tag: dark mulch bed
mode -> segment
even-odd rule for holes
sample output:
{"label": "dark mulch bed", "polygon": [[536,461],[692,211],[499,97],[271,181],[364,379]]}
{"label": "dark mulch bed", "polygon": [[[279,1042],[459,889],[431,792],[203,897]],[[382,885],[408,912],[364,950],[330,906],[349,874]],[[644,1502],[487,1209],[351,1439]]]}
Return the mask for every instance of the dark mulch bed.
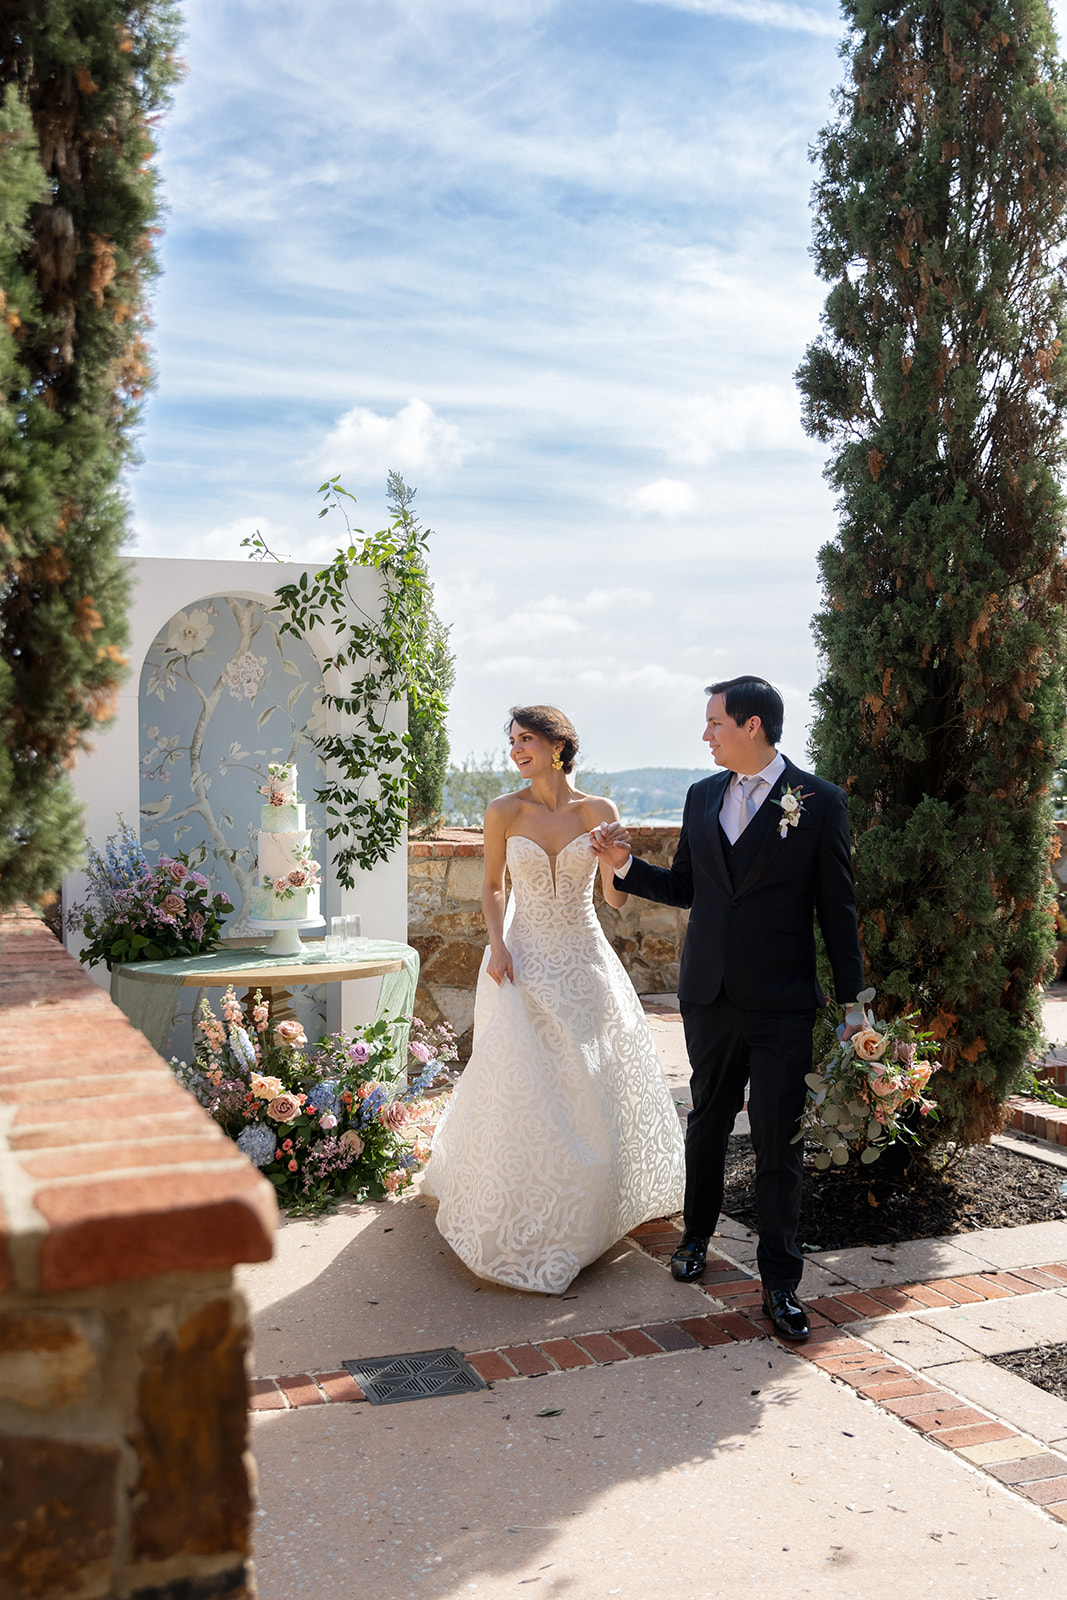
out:
{"label": "dark mulch bed", "polygon": [[[799,1236],[806,1251],[890,1244],[975,1230],[1067,1218],[1067,1170],[1030,1159],[998,1146],[973,1147],[941,1173],[920,1165],[904,1175],[893,1174],[885,1157],[870,1166],[851,1165],[822,1173],[806,1165]],[[723,1212],[755,1229],[754,1203],[754,1159],[748,1137],[730,1139]]]}
{"label": "dark mulch bed", "polygon": [[1061,1399],[1067,1400],[1067,1344],[1040,1346],[1031,1350],[995,1355],[989,1358],[993,1363]]}

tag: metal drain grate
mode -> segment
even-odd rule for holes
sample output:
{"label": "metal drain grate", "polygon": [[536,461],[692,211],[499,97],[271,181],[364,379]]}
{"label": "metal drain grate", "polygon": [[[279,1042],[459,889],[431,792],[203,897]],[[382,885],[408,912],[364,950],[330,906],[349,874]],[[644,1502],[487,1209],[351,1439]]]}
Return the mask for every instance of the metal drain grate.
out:
{"label": "metal drain grate", "polygon": [[459,1351],[452,1347],[438,1350],[356,1360],[346,1360],[342,1363],[371,1403],[377,1405],[478,1391],[488,1387],[487,1383],[470,1365]]}

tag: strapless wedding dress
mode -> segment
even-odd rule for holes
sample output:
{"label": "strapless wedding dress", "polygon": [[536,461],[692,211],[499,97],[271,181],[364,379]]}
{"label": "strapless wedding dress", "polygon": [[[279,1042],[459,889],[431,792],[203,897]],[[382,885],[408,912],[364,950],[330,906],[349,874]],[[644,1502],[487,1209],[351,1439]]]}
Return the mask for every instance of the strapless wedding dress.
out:
{"label": "strapless wedding dress", "polygon": [[516,982],[498,986],[486,975],[487,950],[477,988],[473,1052],[435,1134],[423,1189],[440,1200],[437,1227],[461,1260],[480,1277],[528,1290],[560,1294],[580,1271],[640,1222],[680,1210],[684,1184],[684,1150],[680,1125],[640,1003],[594,912],[592,891],[597,862],[586,835],[581,834],[552,859],[532,839],[513,835],[506,844],[512,888],[504,925]]}

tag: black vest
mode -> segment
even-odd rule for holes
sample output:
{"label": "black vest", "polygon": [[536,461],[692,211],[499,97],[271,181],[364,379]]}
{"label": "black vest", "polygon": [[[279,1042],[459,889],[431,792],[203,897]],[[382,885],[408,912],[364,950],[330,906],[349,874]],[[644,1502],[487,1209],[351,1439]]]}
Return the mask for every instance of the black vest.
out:
{"label": "black vest", "polygon": [[719,826],[723,856],[731,882],[735,887],[743,881],[762,844],[765,830],[755,826],[764,806],[768,804],[768,795],[735,844],[731,844],[720,821]]}

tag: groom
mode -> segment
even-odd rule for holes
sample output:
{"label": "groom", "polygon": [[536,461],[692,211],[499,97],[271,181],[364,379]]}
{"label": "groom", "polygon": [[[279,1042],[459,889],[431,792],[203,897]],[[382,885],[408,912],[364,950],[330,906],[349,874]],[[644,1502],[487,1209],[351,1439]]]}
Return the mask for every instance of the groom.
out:
{"label": "groom", "polygon": [[593,848],[613,866],[618,890],[691,911],[682,957],[678,993],[692,1075],[692,1108],[687,1123],[684,1235],[670,1263],[674,1278],[687,1283],[700,1277],[722,1204],[727,1141],[749,1083],[748,1111],[756,1163],[757,1254],[765,1311],[779,1335],[799,1342],[809,1337],[808,1316],[797,1295],[804,1262],[797,1244],[802,1175],[802,1142],[792,1143],[806,1097],[805,1074],[812,1070],[812,1036],[816,1010],[826,1003],[817,981],[814,921],[817,915],[831,964],[837,999],[847,1006],[846,1036],[863,1024],[857,997],[864,986],[853,886],[846,798],[842,789],[798,769],[777,751],[785,711],[778,690],[758,677],[740,677],[710,685],[704,738],[721,772],[698,782],[688,791],[678,847],[670,868],[657,867],[632,856],[622,823],[593,832]]}

